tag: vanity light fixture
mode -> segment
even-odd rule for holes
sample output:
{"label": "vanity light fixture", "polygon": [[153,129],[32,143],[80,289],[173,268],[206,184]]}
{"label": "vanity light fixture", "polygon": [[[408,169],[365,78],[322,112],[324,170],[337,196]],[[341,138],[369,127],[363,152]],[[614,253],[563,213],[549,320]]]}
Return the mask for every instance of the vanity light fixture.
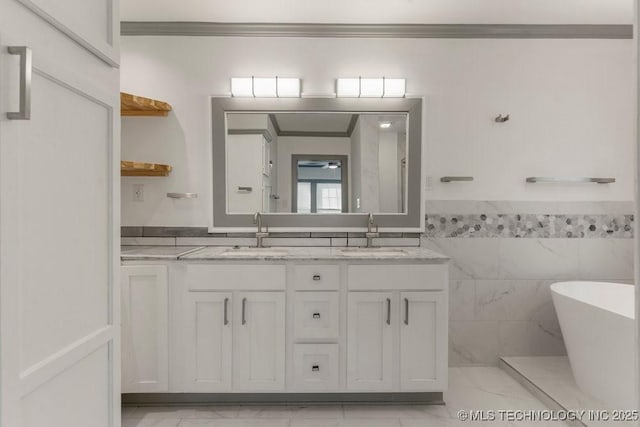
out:
{"label": "vanity light fixture", "polygon": [[244,78],[231,78],[231,93],[233,97],[265,97],[269,98],[300,97],[301,91],[300,78],[291,78],[271,77],[267,78],[253,77],[246,77]]}
{"label": "vanity light fixture", "polygon": [[388,97],[405,97],[406,91],[406,80],[395,78],[365,78],[360,77],[356,78],[337,78],[336,93],[337,97],[377,97],[381,98]]}

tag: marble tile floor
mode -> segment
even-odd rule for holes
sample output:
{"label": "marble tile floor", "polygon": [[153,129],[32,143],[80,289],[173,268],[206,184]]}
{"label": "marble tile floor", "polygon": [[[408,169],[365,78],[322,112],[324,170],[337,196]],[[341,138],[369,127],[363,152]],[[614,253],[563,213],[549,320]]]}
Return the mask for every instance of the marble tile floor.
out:
{"label": "marble tile floor", "polygon": [[[522,383],[550,407],[560,410],[571,411],[590,410],[594,411],[611,409],[597,399],[581,391],[575,383],[568,356],[537,356],[533,357],[502,357],[503,368]],[[598,427],[605,426],[635,426],[639,424],[635,422],[590,421],[586,418],[580,422],[570,424],[576,426]]]}
{"label": "marble tile floor", "polygon": [[473,422],[458,420],[457,413],[461,410],[547,410],[546,406],[506,373],[496,367],[460,367],[450,369],[449,389],[445,394],[446,405],[332,405],[300,406],[175,406],[153,407],[123,407],[122,412],[122,427],[445,427],[458,426],[539,427],[562,427],[567,425],[560,422],[520,422],[498,421]]}

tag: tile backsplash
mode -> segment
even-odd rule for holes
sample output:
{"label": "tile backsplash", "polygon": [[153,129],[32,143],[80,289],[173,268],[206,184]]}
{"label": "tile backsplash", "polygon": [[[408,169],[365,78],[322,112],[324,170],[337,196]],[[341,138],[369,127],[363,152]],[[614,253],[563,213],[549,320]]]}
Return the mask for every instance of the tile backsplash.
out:
{"label": "tile backsplash", "polygon": [[[208,233],[206,227],[167,227],[130,226],[122,228],[122,245],[167,245],[190,246],[249,246],[255,244],[255,233]],[[295,232],[289,233],[273,232],[263,241],[266,246],[317,246],[321,247],[336,246],[340,247],[349,246],[360,246],[366,244],[364,233],[330,232]],[[380,238],[374,240],[374,244],[381,246],[420,246],[421,233],[380,233]]]}

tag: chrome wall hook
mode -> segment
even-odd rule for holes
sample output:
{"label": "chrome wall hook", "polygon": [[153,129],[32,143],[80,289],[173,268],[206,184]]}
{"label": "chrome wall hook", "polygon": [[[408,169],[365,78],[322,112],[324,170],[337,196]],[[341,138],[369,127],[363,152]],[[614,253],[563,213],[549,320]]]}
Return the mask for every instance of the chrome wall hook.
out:
{"label": "chrome wall hook", "polygon": [[495,118],[495,122],[499,123],[503,123],[509,120],[510,119],[510,115],[508,114],[505,116],[504,116],[501,114]]}

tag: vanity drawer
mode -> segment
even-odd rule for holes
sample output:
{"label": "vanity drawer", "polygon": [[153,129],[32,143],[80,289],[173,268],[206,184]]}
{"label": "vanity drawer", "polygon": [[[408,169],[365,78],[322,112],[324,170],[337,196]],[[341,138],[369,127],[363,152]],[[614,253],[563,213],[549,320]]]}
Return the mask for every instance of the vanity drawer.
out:
{"label": "vanity drawer", "polygon": [[253,265],[239,264],[189,264],[187,267],[187,281],[188,289],[194,291],[219,290],[244,290],[242,291],[255,290],[265,291],[272,290],[284,290],[286,281],[286,267],[282,265],[258,264]]}
{"label": "vanity drawer", "polygon": [[337,339],[339,332],[339,296],[338,292],[296,292],[294,299],[294,335],[296,339]]}
{"label": "vanity drawer", "polygon": [[296,344],[294,347],[294,384],[297,390],[312,391],[326,391],[337,390],[339,385],[339,375],[338,344]]}
{"label": "vanity drawer", "polygon": [[394,290],[398,289],[407,290],[441,290],[446,288],[448,280],[448,264],[401,264],[381,265],[377,264],[375,265],[350,265],[348,268],[348,290]]}
{"label": "vanity drawer", "polygon": [[337,265],[318,265],[310,264],[308,265],[295,265],[293,268],[293,277],[294,285],[296,290],[339,290],[340,275],[339,266]]}

